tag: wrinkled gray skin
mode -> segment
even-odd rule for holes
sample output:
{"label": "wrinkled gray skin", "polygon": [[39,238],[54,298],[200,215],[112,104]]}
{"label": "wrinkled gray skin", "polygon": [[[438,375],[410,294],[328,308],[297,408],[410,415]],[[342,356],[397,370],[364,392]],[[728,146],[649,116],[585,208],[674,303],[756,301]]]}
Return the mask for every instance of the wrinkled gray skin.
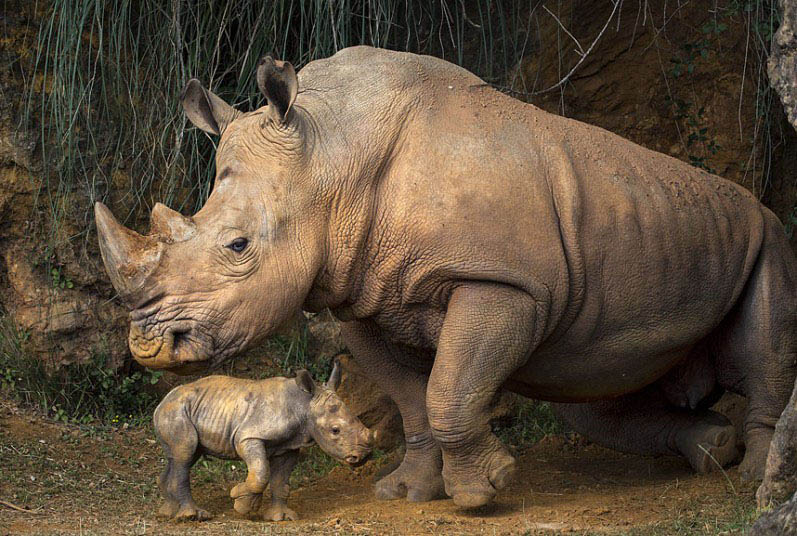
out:
{"label": "wrinkled gray skin", "polygon": [[178,520],[210,520],[211,514],[195,505],[190,490],[189,472],[191,467],[202,454],[228,459],[242,459],[248,467],[247,480],[234,486],[230,493],[236,512],[252,517],[257,516],[266,486],[270,484],[272,501],[264,516],[268,521],[297,520],[297,515],[286,503],[289,492],[289,478],[299,454],[299,449],[315,442],[330,456],[354,466],[361,464],[369,456],[373,440],[372,433],[351,413],[335,393],[341,379],[337,362],[329,380],[324,386],[316,386],[308,372],[300,369],[295,378],[273,378],[257,381],[221,376],[210,376],[176,388],[166,395],[155,411],[153,419],[156,433],[164,449],[167,465],[158,481],[165,501],[158,514]]}
{"label": "wrinkled gray skin", "polygon": [[774,426],[788,399],[797,371],[797,266],[780,221],[744,188],[669,157],[645,149],[601,129],[547,113],[495,91],[466,70],[435,58],[356,46],[305,66],[297,79],[291,66],[265,58],[258,68],[258,82],[269,104],[247,114],[234,109],[192,80],[181,97],[189,120],[211,134],[219,134],[215,187],[204,208],[189,218],[158,205],[153,209],[151,234],[142,237],[119,225],[104,205],[96,208],[101,251],[112,282],[131,309],[130,348],[136,358],[147,366],[172,369],[218,362],[267,335],[298,309],[333,311],[357,363],[394,399],[402,414],[407,450],[402,465],[375,485],[378,497],[422,501],[449,494],[462,507],[484,506],[507,483],[516,462],[490,430],[488,409],[499,388],[558,403],[557,410],[576,430],[597,443],[630,452],[682,455],[700,472],[734,459],[734,430],[726,418],[705,409],[726,389],[748,396],[742,475],[753,479],[761,475]]}

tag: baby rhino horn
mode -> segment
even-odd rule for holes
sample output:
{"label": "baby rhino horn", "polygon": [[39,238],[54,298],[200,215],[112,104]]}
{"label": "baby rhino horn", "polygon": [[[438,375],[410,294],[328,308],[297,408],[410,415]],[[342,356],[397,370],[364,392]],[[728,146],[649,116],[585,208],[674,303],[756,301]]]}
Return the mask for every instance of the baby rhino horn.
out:
{"label": "baby rhino horn", "polygon": [[336,358],[334,361],[333,368],[329,378],[326,383],[326,387],[334,391],[338,390],[341,380],[341,372],[340,361]]}

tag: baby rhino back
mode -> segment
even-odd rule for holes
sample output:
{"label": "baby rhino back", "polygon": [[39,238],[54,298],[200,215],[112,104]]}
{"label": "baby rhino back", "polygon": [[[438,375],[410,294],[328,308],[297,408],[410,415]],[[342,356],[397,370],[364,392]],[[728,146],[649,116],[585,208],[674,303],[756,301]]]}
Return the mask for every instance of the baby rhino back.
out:
{"label": "baby rhino back", "polygon": [[298,400],[293,400],[290,387],[295,383],[285,378],[272,378],[258,381],[222,376],[210,376],[191,383],[179,386],[166,395],[155,411],[153,419],[156,432],[169,457],[168,450],[178,450],[186,456],[192,450],[191,456],[196,457],[204,453],[223,458],[239,458],[236,445],[247,439],[258,439],[275,448],[290,440],[301,420],[296,413]]}

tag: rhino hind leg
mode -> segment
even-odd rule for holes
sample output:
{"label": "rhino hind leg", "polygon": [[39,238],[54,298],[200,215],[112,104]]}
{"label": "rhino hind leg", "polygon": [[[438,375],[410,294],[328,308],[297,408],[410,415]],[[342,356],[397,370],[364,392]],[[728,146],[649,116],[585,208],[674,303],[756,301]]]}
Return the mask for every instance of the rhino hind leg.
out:
{"label": "rhino hind leg", "polygon": [[717,371],[719,383],[727,389],[747,397],[747,412],[744,423],[745,456],[739,468],[743,480],[760,480],[764,475],[767,457],[776,424],[792,393],[797,370],[797,264],[782,227],[774,215],[764,208],[764,240],[757,260],[741,298],[713,337],[717,351]]}
{"label": "rhino hind leg", "polygon": [[669,403],[667,395],[660,385],[655,384],[638,392],[611,399],[588,403],[568,404],[552,404],[556,415],[565,421],[576,431],[597,444],[624,452],[649,455],[682,455],[696,471],[703,473],[718,469],[732,462],[736,458],[735,429],[728,419],[717,413],[706,410],[696,412],[675,407]]}
{"label": "rhino hind leg", "polygon": [[164,501],[159,511],[159,515],[181,521],[204,521],[212,518],[211,514],[196,505],[190,492],[190,472],[191,468],[201,455],[198,449],[198,435],[193,425],[182,412],[171,412],[167,411],[156,412],[155,419],[155,428],[164,450],[166,461],[166,466],[159,478],[159,484]]}
{"label": "rhino hind leg", "polygon": [[299,451],[295,451],[290,451],[272,458],[271,463],[271,468],[270,483],[272,498],[271,504],[264,515],[264,519],[272,521],[297,520],[298,516],[296,512],[287,506],[287,500],[289,493],[289,478],[298,459]]}
{"label": "rhino hind leg", "polygon": [[159,478],[159,487],[164,501],[158,512],[158,516],[163,518],[170,519],[174,517],[179,509],[179,501],[173,496],[169,490],[169,482],[171,477],[172,463],[171,459],[167,458],[167,462]]}

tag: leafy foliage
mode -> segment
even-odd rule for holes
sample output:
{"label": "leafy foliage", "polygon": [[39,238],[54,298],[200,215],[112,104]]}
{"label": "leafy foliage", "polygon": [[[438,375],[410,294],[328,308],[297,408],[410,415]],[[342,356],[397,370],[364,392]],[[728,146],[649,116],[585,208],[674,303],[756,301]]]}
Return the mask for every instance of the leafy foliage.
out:
{"label": "leafy foliage", "polygon": [[38,126],[46,179],[40,199],[49,214],[49,241],[52,249],[64,218],[77,218],[87,241],[93,202],[118,191],[114,201],[127,212],[123,219],[134,226],[146,209],[159,200],[179,210],[194,210],[203,204],[211,189],[214,172],[212,146],[201,131],[188,127],[176,98],[189,78],[196,77],[217,94],[245,110],[262,104],[254,79],[256,62],[269,51],[299,67],[314,59],[328,56],[349,45],[365,44],[437,55],[462,64],[468,58],[468,67],[492,80],[509,71],[521,58],[527,42],[527,21],[518,15],[526,3],[516,0],[499,3],[487,0],[470,3],[469,11],[460,3],[390,0],[276,0],[272,2],[245,0],[239,2],[180,0],[165,3],[157,0],[55,0],[39,31],[35,75],[29,77],[26,120]]}
{"label": "leafy foliage", "polygon": [[88,423],[96,420],[109,424],[116,424],[147,419],[157,401],[155,393],[149,388],[157,382],[162,373],[147,370],[117,371],[107,366],[105,355],[97,354],[89,362],[69,364],[49,370],[42,359],[31,355],[26,351],[27,333],[18,330],[4,317],[0,317],[0,388],[24,404],[36,407],[60,421],[67,422]]}

